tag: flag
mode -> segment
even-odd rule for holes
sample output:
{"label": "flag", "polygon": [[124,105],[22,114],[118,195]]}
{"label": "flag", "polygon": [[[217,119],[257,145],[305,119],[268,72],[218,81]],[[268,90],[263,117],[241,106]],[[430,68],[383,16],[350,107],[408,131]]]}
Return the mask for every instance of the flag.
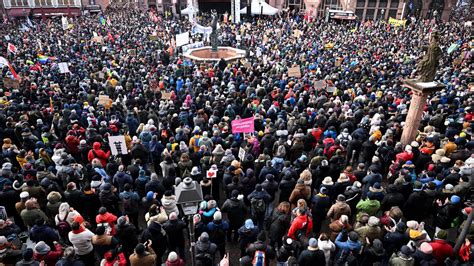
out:
{"label": "flag", "polygon": [[33,23],[31,21],[29,17],[27,17],[27,24],[31,27],[33,27]]}
{"label": "flag", "polygon": [[106,21],[104,17],[102,16],[100,16],[99,20],[100,24],[104,26],[106,23]]}
{"label": "flag", "polygon": [[38,57],[38,62],[42,64],[46,64],[49,61],[54,61],[58,59],[56,57],[41,55],[43,54],[38,54],[37,59]]}
{"label": "flag", "polygon": [[10,71],[12,74],[14,78],[14,79],[19,80],[19,76],[18,75],[11,64],[8,61],[8,60],[3,57],[0,57],[0,68],[3,68],[4,66],[8,66]]}
{"label": "flag", "polygon": [[52,97],[50,97],[50,111],[51,113],[54,112],[54,107]]}
{"label": "flag", "polygon": [[109,40],[112,42],[114,42],[114,39],[111,33],[109,31],[108,36]]}
{"label": "flag", "polygon": [[8,43],[8,46],[7,47],[9,52],[15,54],[17,53],[17,49],[12,43]]}

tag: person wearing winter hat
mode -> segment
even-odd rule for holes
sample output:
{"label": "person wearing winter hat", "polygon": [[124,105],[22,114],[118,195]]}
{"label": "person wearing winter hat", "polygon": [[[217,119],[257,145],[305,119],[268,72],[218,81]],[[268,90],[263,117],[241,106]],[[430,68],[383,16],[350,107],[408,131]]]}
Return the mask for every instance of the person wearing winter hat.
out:
{"label": "person wearing winter hat", "polygon": [[49,246],[43,241],[38,241],[34,247],[34,256],[33,254],[34,260],[41,262],[41,261],[45,261],[45,265],[56,265],[56,263],[60,258],[62,255],[62,247],[59,243],[55,242],[55,250],[51,250],[50,246]]}
{"label": "person wearing winter hat", "polygon": [[168,256],[167,261],[165,263],[166,266],[184,266],[185,264],[185,262],[180,258],[176,252],[170,252]]}
{"label": "person wearing winter hat", "polygon": [[22,260],[16,263],[15,266],[40,266],[40,262],[33,259],[34,253],[33,249],[29,248],[26,248],[22,253]]}
{"label": "person wearing winter hat", "polygon": [[307,250],[302,251],[298,258],[298,265],[308,266],[317,265],[325,265],[326,261],[326,259],[323,251],[318,249],[318,242],[319,241],[314,238],[310,238],[308,244]]}
{"label": "person wearing winter hat", "polygon": [[[246,215],[248,213],[248,209],[245,205],[244,201],[239,199],[239,191],[235,189],[231,192],[231,197],[224,202],[221,209],[222,213],[227,213],[227,217],[229,221],[229,228],[227,237],[230,242],[232,240],[237,241],[239,228],[244,224]],[[234,231],[234,238],[231,237],[232,231]]]}
{"label": "person wearing winter hat", "polygon": [[354,254],[358,254],[362,246],[361,242],[359,240],[359,235],[357,232],[353,231],[349,232],[348,234],[346,230],[342,230],[344,231],[340,232],[335,240],[335,244],[336,246],[339,250],[337,256],[336,254],[336,258],[340,257],[342,252],[345,251],[345,252],[349,251],[353,253]]}
{"label": "person wearing winter hat", "polygon": [[180,254],[183,258],[184,256],[185,237],[182,230],[186,228],[186,224],[182,220],[178,219],[178,214],[172,211],[169,215],[169,220],[163,224],[163,228],[168,236],[174,236],[168,238],[168,249],[176,251]]}
{"label": "person wearing winter hat", "polygon": [[343,194],[339,194],[336,201],[330,208],[327,214],[327,217],[331,219],[331,222],[338,220],[341,215],[347,215],[349,218],[351,215],[351,210],[350,206],[346,203],[346,198]]}
{"label": "person wearing winter hat", "polygon": [[413,257],[412,256],[413,252],[411,250],[407,245],[403,245],[400,249],[400,251],[398,252],[394,252],[391,256],[389,261],[389,265],[398,266],[413,266],[415,265],[415,261]]}
{"label": "person wearing winter hat", "polygon": [[[311,213],[312,217],[325,217],[331,205],[331,199],[328,194],[328,190],[325,186],[321,186],[319,190],[319,193],[316,193],[316,190],[311,200]],[[313,232],[318,234],[320,230],[322,225],[322,220],[324,219],[314,219],[313,223]]]}
{"label": "person wearing winter hat", "polygon": [[433,253],[433,249],[429,243],[425,242],[423,242],[415,252],[413,255],[414,260],[416,265],[435,265],[438,263],[437,262],[432,253]]}
{"label": "person wearing winter hat", "polygon": [[225,253],[225,247],[227,231],[229,230],[229,225],[227,221],[226,220],[222,220],[222,214],[220,211],[216,211],[213,216],[213,221],[208,224],[207,227],[208,231],[210,235],[210,240],[211,242],[216,244],[219,251],[221,258]]}
{"label": "person wearing winter hat", "polygon": [[361,243],[367,239],[369,239],[370,243],[372,243],[374,239],[382,239],[383,237],[383,230],[379,227],[380,219],[374,216],[370,216],[367,225],[358,228],[354,230],[359,234]]}
{"label": "person wearing winter hat", "polygon": [[[130,265],[133,266],[154,266],[156,262],[156,255],[152,247],[152,242],[153,241],[149,240],[144,243],[145,244],[141,243],[137,244],[134,250],[134,253],[129,256]],[[175,251],[170,253],[175,253],[176,255]]]}
{"label": "person wearing winter hat", "polygon": [[253,219],[247,219],[244,224],[238,229],[239,239],[239,245],[241,253],[241,257],[246,255],[245,254],[245,250],[248,246],[249,245],[257,240],[257,238],[259,231],[258,227],[255,226],[252,220]]}
{"label": "person wearing winter hat", "polygon": [[453,247],[447,240],[446,242],[447,236],[447,231],[443,230],[439,230],[436,235],[434,241],[430,242],[429,243],[434,251],[432,253],[437,262],[437,265],[444,265],[446,259],[449,258],[453,259],[454,257]]}
{"label": "person wearing winter hat", "polygon": [[198,239],[196,243],[196,260],[203,265],[214,265],[215,256],[217,249],[217,245],[209,241],[209,235],[207,232],[203,232]]}

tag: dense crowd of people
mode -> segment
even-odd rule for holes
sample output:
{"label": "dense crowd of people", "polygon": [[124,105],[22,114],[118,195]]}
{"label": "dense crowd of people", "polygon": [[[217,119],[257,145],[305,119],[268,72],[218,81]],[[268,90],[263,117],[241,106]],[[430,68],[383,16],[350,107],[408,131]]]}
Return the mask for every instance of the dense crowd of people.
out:
{"label": "dense crowd of people", "polygon": [[[248,50],[247,58],[237,61],[200,64],[181,57],[181,48],[173,46],[175,34],[191,30],[190,22],[135,10],[111,9],[97,16],[89,15],[72,19],[64,29],[60,19],[10,21],[0,27],[0,52],[12,65],[2,69],[3,85],[0,94],[0,137],[2,141],[0,189],[0,262],[6,265],[191,265],[191,259],[198,265],[362,265],[471,265],[474,228],[469,222],[472,180],[474,163],[472,65],[471,29],[459,23],[412,19],[402,28],[384,22],[343,22],[312,20],[291,12],[268,18],[256,17],[239,25],[220,22],[219,42]],[[417,78],[416,66],[433,31],[439,32],[442,57],[436,78],[446,88],[431,95],[423,107],[423,115],[417,138],[405,146],[400,141],[410,103],[411,91],[403,86],[403,79]],[[187,176],[201,185],[204,197],[195,215],[187,220],[176,198],[175,189]],[[237,119],[254,117],[254,133],[233,133],[231,122]],[[108,136],[124,136],[127,151],[112,155]],[[7,88],[4,81],[13,77],[13,68],[21,79],[19,88]],[[288,76],[288,67],[300,67],[301,77]],[[60,73],[59,62],[67,62],[70,73]],[[217,170],[217,177],[210,179],[207,174],[210,169]],[[191,223],[196,238],[190,239],[188,229]],[[194,242],[194,257],[189,254],[190,242]],[[207,39],[198,34],[191,37],[193,41]],[[455,43],[455,50],[446,51]],[[8,44],[16,46],[13,53]],[[467,235],[460,234],[467,227]]]}

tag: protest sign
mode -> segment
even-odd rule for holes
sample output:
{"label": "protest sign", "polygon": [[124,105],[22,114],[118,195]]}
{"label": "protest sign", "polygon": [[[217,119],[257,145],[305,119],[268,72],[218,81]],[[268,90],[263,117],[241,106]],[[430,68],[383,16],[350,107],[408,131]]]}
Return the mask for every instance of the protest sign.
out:
{"label": "protest sign", "polygon": [[211,169],[209,169],[206,174],[207,174],[207,178],[210,179],[216,178],[217,176],[217,170]]}
{"label": "protest sign", "polygon": [[447,49],[447,53],[450,54],[454,52],[459,46],[458,44],[454,43]]}
{"label": "protest sign", "polygon": [[314,88],[317,89],[317,90],[326,88],[327,85],[325,81],[323,80],[319,80],[314,83]]}
{"label": "protest sign", "polygon": [[128,153],[126,144],[125,137],[122,135],[118,136],[109,136],[108,139],[110,150],[112,154],[113,155],[121,155],[126,154]]}
{"label": "protest sign", "polygon": [[170,100],[171,98],[171,92],[162,92],[161,97],[162,100]]}
{"label": "protest sign", "polygon": [[341,66],[342,62],[343,62],[343,58],[338,57],[335,61],[335,67],[337,67]]}
{"label": "protest sign", "polygon": [[406,20],[403,20],[395,19],[391,17],[390,17],[388,21],[389,24],[397,27],[401,26],[405,26]]}
{"label": "protest sign", "polygon": [[239,151],[238,156],[241,161],[244,161],[246,152],[245,151],[241,146],[239,149]]}
{"label": "protest sign", "polygon": [[158,36],[156,35],[149,35],[148,38],[150,41],[154,41],[158,40]]}
{"label": "protest sign", "polygon": [[102,105],[104,106],[109,103],[110,97],[107,95],[99,95],[99,98],[98,105]]}
{"label": "protest sign", "polygon": [[8,78],[4,78],[3,81],[4,86],[5,88],[9,88],[18,89],[20,84],[20,81],[18,80],[16,80]]}
{"label": "protest sign", "polygon": [[103,37],[101,36],[96,36],[98,37],[94,37],[90,40],[93,42],[98,43],[103,43]]}
{"label": "protest sign", "polygon": [[66,17],[62,17],[61,20],[61,22],[63,30],[67,30],[69,26],[69,25],[68,21]]}
{"label": "protest sign", "polygon": [[250,118],[241,119],[233,120],[231,123],[232,129],[232,133],[249,133],[254,132],[254,117],[250,117]]}
{"label": "protest sign", "polygon": [[301,76],[301,72],[299,67],[298,66],[294,67],[288,68],[288,77],[293,77],[300,78]]}
{"label": "protest sign", "polygon": [[183,32],[185,33],[177,34],[176,35],[176,47],[179,47],[188,44],[190,41],[189,36],[189,32]]}
{"label": "protest sign", "polygon": [[68,73],[70,73],[70,71],[68,67],[68,63],[66,62],[62,62],[58,64],[59,70],[61,74]]}
{"label": "protest sign", "polygon": [[197,42],[189,44],[182,46],[182,48],[181,48],[183,53],[184,53],[190,49],[201,48],[199,47],[204,47],[204,42],[200,41],[201,42]]}

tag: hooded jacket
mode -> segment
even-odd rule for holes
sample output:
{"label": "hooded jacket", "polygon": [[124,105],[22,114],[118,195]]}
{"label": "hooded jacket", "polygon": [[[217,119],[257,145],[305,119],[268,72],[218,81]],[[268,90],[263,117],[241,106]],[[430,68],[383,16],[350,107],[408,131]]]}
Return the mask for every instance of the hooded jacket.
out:
{"label": "hooded jacket", "polygon": [[162,197],[161,202],[165,210],[167,215],[169,216],[170,213],[174,212],[179,215],[179,211],[176,204],[176,196],[174,195],[170,195],[172,196],[163,196],[163,199]]}
{"label": "hooded jacket", "polygon": [[110,151],[109,150],[106,154],[105,152],[101,150],[101,144],[98,142],[94,142],[93,145],[93,149],[90,150],[88,154],[88,158],[89,162],[93,162],[91,161],[96,158],[99,159],[103,167],[105,167],[107,163],[107,159],[108,159],[110,155]]}

